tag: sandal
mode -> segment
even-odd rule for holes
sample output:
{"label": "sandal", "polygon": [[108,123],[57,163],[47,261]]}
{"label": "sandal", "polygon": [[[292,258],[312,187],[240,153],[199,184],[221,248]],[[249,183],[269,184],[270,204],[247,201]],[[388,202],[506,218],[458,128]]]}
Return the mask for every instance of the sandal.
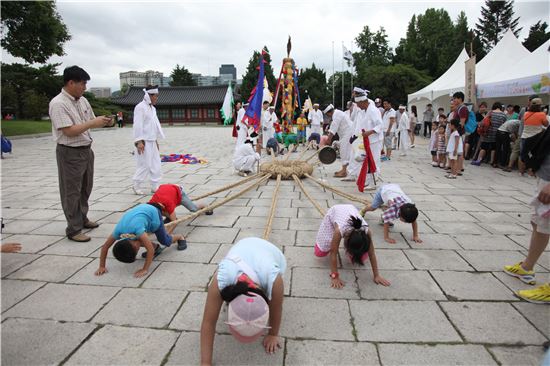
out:
{"label": "sandal", "polygon": [[452,175],[450,174],[445,177],[448,179],[457,179],[457,176],[456,175]]}
{"label": "sandal", "polygon": [[177,250],[182,251],[188,248],[187,247],[186,239],[180,239],[182,240],[178,240]]}

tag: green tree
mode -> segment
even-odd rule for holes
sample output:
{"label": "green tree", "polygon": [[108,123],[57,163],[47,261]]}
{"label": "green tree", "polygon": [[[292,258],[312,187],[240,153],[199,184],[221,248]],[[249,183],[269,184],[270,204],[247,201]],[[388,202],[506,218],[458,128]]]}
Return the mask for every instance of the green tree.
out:
{"label": "green tree", "polygon": [[169,86],[196,86],[197,84],[193,78],[190,72],[183,66],[180,67],[178,63],[172,72],[171,72],[170,76],[172,79]]}
{"label": "green tree", "polygon": [[537,23],[530,27],[528,37],[524,40],[523,45],[531,52],[535,50],[547,41],[550,37],[550,32],[547,31],[548,25],[546,22],[541,22],[540,19]]}
{"label": "green tree", "polygon": [[429,8],[424,13],[412,17],[409,23],[405,39],[401,39],[396,51],[396,55],[394,59],[394,65],[399,63],[411,65],[417,69],[426,71],[433,78],[437,78],[446,71],[460,53],[463,47],[464,39],[464,24],[467,24],[465,17],[459,16],[456,27],[445,9],[439,9]]}
{"label": "green tree", "polygon": [[388,97],[394,105],[407,102],[407,95],[418,90],[429,84],[433,80],[425,72],[417,70],[415,67],[408,65],[396,64],[388,66],[373,66],[361,67],[357,69],[356,85],[360,85],[370,90],[370,95],[374,97]]}
{"label": "green tree", "polygon": [[42,117],[48,115],[48,111],[49,99],[43,94],[41,94],[29,89],[25,91],[23,96],[25,100],[25,117],[34,119],[38,120]]}
{"label": "green tree", "polygon": [[393,55],[392,50],[389,46],[385,30],[382,26],[377,32],[371,32],[369,27],[367,24],[360,34],[355,38],[355,42],[359,49],[358,52],[354,52],[354,64],[357,65],[361,64],[370,65],[387,65],[391,63]]}
{"label": "green tree", "polygon": [[314,103],[325,104],[329,101],[330,97],[328,93],[326,76],[326,72],[319,68],[318,69],[314,63],[312,63],[311,67],[300,70],[298,81],[301,100],[303,104],[308,95]]}
{"label": "green tree", "polygon": [[[260,52],[254,51],[252,56],[249,61],[245,74],[243,75],[243,79],[240,91],[243,101],[246,102],[249,98],[253,88],[257,85],[259,72],[259,66]],[[271,92],[275,92],[276,85],[277,81],[274,75],[273,69],[271,63],[271,57],[268,50],[267,46],[263,46],[266,53],[264,56],[264,60],[266,63],[264,65],[264,72],[267,79],[269,88]]]}
{"label": "green tree", "polygon": [[27,63],[45,63],[50,56],[55,55],[61,56],[64,55],[63,46],[71,37],[56,8],[55,2],[51,1],[1,1],[1,17],[2,33],[1,46],[8,52],[14,56],[23,58]]}
{"label": "green tree", "polygon": [[519,17],[514,18],[513,0],[497,1],[489,0],[485,0],[485,4],[481,9],[481,16],[476,24],[476,34],[479,38],[487,53],[497,44],[509,28],[513,31],[513,32],[517,37],[522,28],[518,28]]}

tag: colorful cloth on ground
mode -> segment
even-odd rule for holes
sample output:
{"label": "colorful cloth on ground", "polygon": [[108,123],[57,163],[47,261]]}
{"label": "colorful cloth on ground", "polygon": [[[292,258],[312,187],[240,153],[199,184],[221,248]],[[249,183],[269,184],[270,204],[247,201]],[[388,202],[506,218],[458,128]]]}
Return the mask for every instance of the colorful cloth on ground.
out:
{"label": "colorful cloth on ground", "polygon": [[170,154],[168,155],[161,155],[161,162],[178,162],[182,164],[207,164],[208,162],[207,160],[200,158],[195,157],[190,154]]}

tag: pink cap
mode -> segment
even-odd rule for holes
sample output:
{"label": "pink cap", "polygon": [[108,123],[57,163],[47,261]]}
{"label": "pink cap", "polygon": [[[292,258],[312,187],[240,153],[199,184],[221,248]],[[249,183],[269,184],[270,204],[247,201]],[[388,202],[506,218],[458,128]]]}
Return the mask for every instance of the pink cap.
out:
{"label": "pink cap", "polygon": [[263,297],[253,293],[249,293],[237,296],[228,306],[228,321],[226,322],[232,335],[239,341],[243,343],[249,343],[254,341],[260,337],[268,327],[269,313],[269,307]]}

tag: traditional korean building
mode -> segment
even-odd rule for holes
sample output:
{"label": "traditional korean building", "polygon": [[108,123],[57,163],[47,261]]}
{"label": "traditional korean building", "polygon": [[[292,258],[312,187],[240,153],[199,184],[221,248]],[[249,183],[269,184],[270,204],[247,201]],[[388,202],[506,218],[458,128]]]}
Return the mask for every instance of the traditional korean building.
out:
{"label": "traditional korean building", "polygon": [[[175,123],[196,124],[209,123],[213,123],[223,124],[220,112],[228,86],[219,86],[191,86],[169,87],[159,87],[159,97],[156,106],[158,117],[161,123],[165,123],[171,125]],[[125,115],[125,119],[128,123],[132,121],[132,113],[135,106],[143,100],[144,93],[141,87],[131,87],[125,95],[111,99],[112,103],[120,106],[131,113]]]}

